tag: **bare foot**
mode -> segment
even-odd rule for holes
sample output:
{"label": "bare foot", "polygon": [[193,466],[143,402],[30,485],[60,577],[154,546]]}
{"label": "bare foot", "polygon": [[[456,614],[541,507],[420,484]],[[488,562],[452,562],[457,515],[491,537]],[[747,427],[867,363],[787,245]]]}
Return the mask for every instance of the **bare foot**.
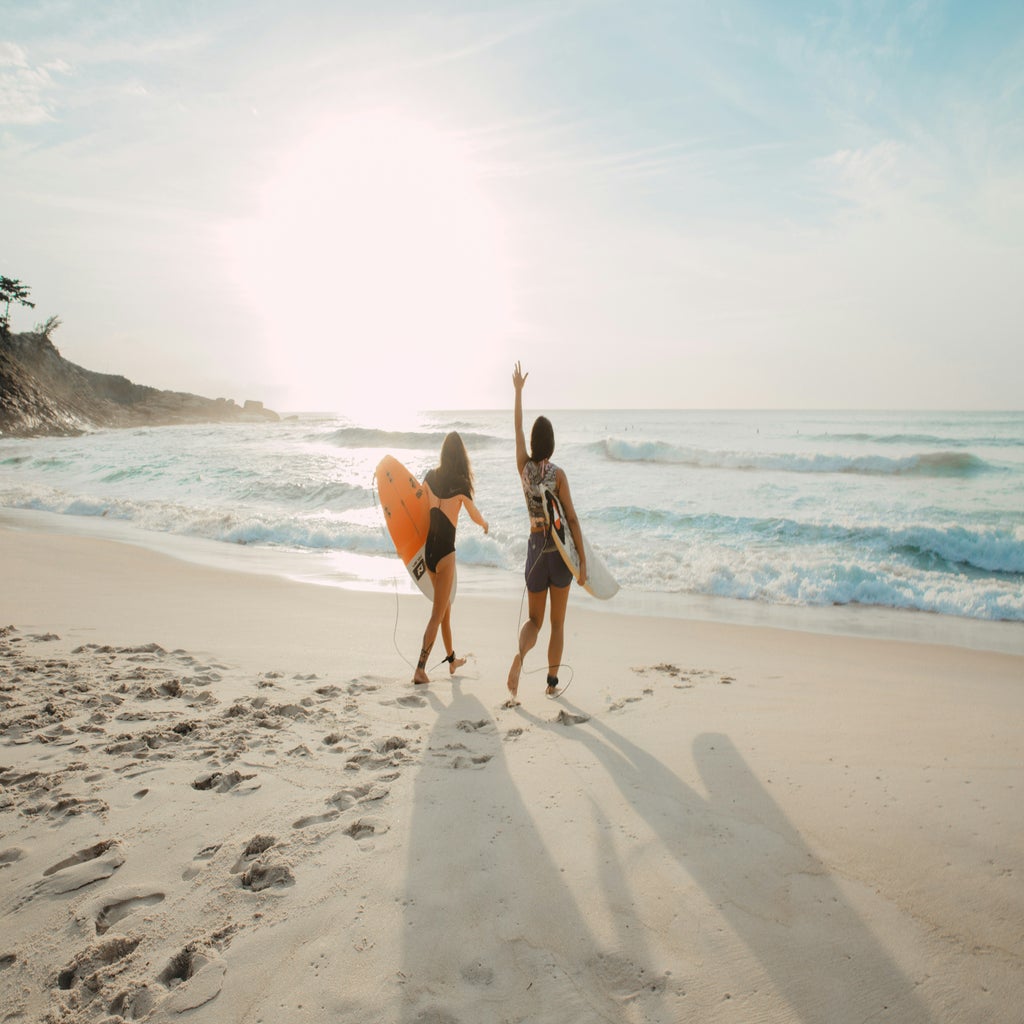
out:
{"label": "bare foot", "polygon": [[466,658],[455,657],[449,664],[449,670],[451,675],[455,674],[456,670],[466,664]]}
{"label": "bare foot", "polygon": [[522,669],[522,659],[521,655],[517,653],[510,667],[507,680],[507,687],[511,697],[513,700],[517,697],[519,681]]}
{"label": "bare foot", "polygon": [[424,669],[417,668],[412,679],[413,684],[429,684],[430,681]]}
{"label": "bare foot", "polygon": [[554,686],[547,686],[546,691],[545,690],[547,696],[554,696],[558,695],[561,691],[558,687]]}

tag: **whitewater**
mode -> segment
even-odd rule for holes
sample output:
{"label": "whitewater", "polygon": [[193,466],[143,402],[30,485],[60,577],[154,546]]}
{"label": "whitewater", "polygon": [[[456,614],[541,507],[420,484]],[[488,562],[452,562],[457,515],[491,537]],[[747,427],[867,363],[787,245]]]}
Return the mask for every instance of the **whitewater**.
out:
{"label": "whitewater", "polygon": [[[662,615],[708,601],[746,609],[884,607],[954,619],[1024,624],[1024,413],[611,411],[546,411],[556,427],[555,461],[566,470],[584,529],[622,585],[620,607]],[[374,492],[373,469],[384,453],[392,453],[419,476],[434,465],[445,433],[460,431],[474,464],[478,504],[492,525],[487,537],[465,519],[458,534],[460,593],[520,594],[526,539],[525,507],[515,469],[511,411],[423,413],[401,426],[348,420],[344,415],[305,413],[274,423],[168,427],[96,432],[72,438],[0,439],[0,508],[48,513],[58,528],[96,532],[207,561],[232,560],[251,567],[330,584],[413,592],[393,554]]]}

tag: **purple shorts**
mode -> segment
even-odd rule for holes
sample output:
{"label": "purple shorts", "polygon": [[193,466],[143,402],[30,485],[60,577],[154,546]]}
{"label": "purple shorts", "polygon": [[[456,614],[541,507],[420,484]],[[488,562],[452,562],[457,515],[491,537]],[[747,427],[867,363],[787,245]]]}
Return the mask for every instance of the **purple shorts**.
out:
{"label": "purple shorts", "polygon": [[525,576],[527,588],[531,593],[539,593],[551,587],[568,587],[574,578],[558,550],[545,532],[532,532],[529,536]]}

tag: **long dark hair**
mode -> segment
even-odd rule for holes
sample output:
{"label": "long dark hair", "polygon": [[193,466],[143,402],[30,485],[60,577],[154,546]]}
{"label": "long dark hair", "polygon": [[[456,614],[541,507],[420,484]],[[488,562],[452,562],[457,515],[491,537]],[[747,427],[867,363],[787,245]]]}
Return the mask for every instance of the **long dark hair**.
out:
{"label": "long dark hair", "polygon": [[554,451],[555,443],[553,426],[545,416],[538,416],[533,425],[531,432],[531,447],[530,460],[536,463],[540,463],[550,458]]}
{"label": "long dark hair", "polygon": [[474,477],[468,453],[458,432],[453,431],[447,434],[442,445],[439,464],[437,471],[439,477],[453,494],[464,493],[472,500],[474,493]]}

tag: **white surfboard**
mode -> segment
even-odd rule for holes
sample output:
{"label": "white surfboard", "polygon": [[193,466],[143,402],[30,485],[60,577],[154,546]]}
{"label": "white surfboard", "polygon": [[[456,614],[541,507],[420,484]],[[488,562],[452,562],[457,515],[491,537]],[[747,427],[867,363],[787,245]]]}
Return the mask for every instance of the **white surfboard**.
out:
{"label": "white surfboard", "polygon": [[[579,583],[579,558],[560,503],[553,491],[542,485],[544,515],[552,538],[556,547],[575,578]],[[583,544],[587,562],[587,579],[583,586],[593,596],[602,600],[611,599],[619,589],[619,585],[601,558],[593,549],[584,533]]]}

